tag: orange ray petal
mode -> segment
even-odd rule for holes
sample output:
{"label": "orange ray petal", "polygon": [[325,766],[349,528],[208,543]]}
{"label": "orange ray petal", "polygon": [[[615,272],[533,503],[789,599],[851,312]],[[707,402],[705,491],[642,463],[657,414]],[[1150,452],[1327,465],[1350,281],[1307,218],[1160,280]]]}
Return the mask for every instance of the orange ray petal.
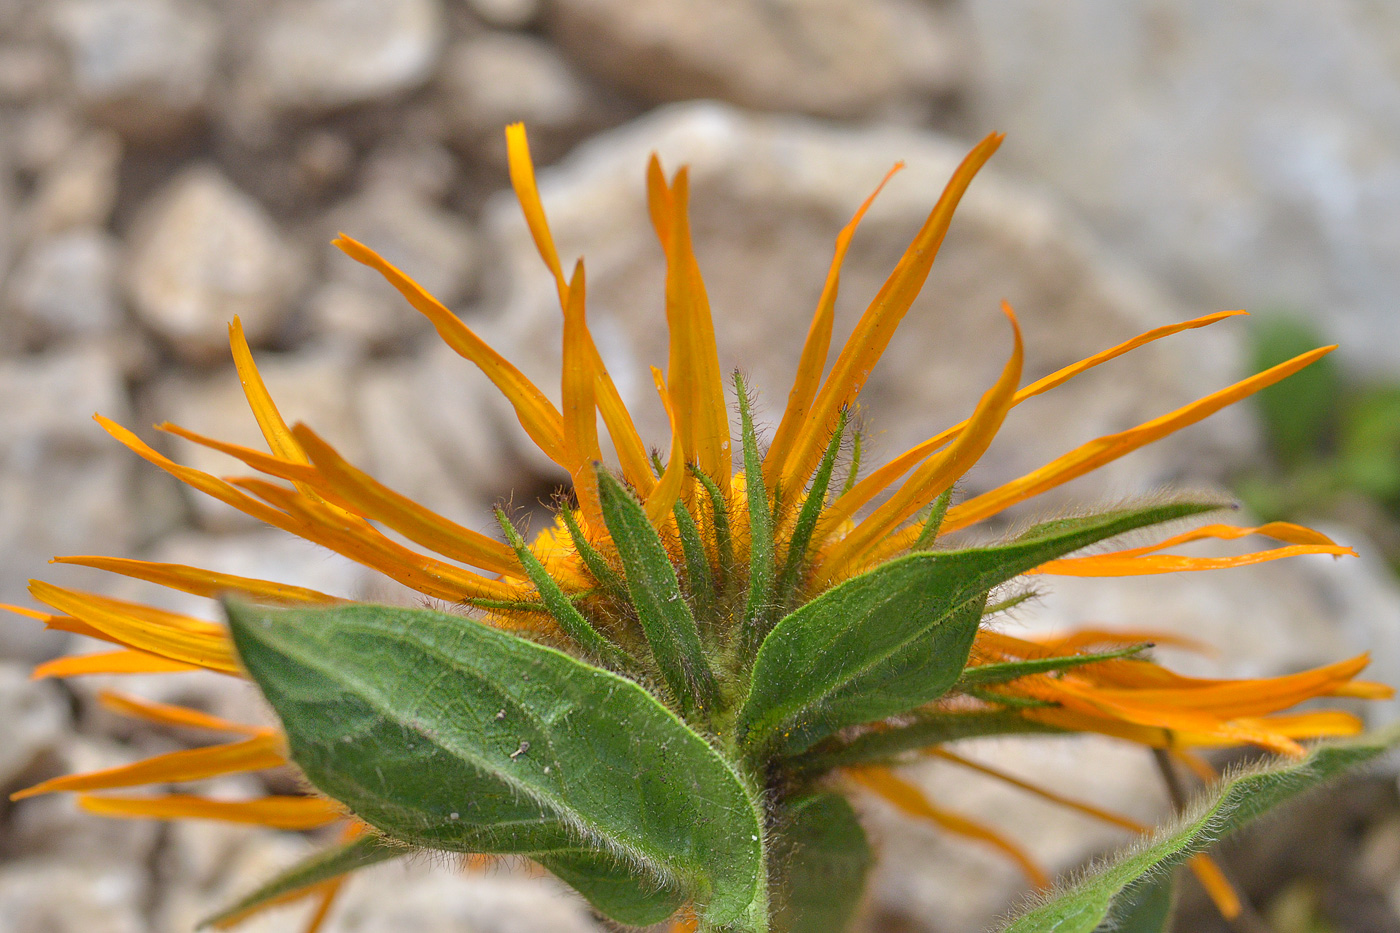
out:
{"label": "orange ray petal", "polygon": [[245,337],[240,320],[236,315],[229,327],[230,343],[235,366],[243,386],[246,398],[271,451],[278,457],[300,463],[308,462],[279,412],[258,371]]}
{"label": "orange ray petal", "polygon": [[1137,557],[1121,557],[1115,554],[1108,554],[1053,560],[1032,570],[1027,574],[1085,577],[1107,577],[1136,576],[1225,569],[1257,564],[1290,557],[1314,554],[1327,554],[1335,556],[1358,556],[1351,547],[1312,545],[1290,545],[1241,555],[1214,557],[1194,557],[1156,554]]}
{"label": "orange ray petal", "polygon": [[1204,654],[1216,653],[1212,646],[1198,640],[1172,633],[1154,630],[1081,628],[1070,632],[1035,635],[1026,637],[1031,643],[1047,647],[1057,654],[1077,653],[1092,648],[1108,649],[1148,643],[1173,647]]}
{"label": "orange ray petal", "polygon": [[1037,887],[1046,888],[1052,883],[1050,877],[1028,854],[1024,849],[995,830],[960,815],[935,806],[929,801],[918,787],[900,778],[886,767],[845,768],[845,773],[858,783],[906,814],[931,822],[949,832],[986,843],[997,849],[1018,865]]}
{"label": "orange ray petal", "polygon": [[334,802],[314,797],[270,796],[244,801],[221,801],[198,796],[173,794],[153,797],[96,796],[84,794],[78,798],[79,807],[89,812],[106,817],[170,820],[189,819],[206,819],[263,826],[287,830],[309,830],[331,824],[345,818],[344,810]]}
{"label": "orange ray petal", "polygon": [[188,782],[229,774],[281,767],[287,763],[280,736],[270,734],[254,736],[237,742],[162,754],[131,764],[97,771],[54,778],[12,794],[11,800],[58,792],[104,790],[150,784]]}
{"label": "orange ray petal", "polygon": [[853,402],[925,282],[952,219],[955,208],[975,175],[1000,145],[1002,137],[994,133],[981,141],[960,164],[919,232],[860,319],[833,366],[832,372],[818,393],[787,460],[780,482],[782,488],[792,488],[803,481],[815,468],[841,411]]}
{"label": "orange ray petal", "polygon": [[324,604],[343,602],[336,597],[298,586],[216,572],[179,564],[155,562],[99,556],[66,556],[52,558],[51,563],[68,564],[88,567],[154,583],[194,595],[217,598],[227,593],[238,593],[274,602]]}
{"label": "orange ray petal", "polygon": [[98,695],[98,700],[103,707],[119,714],[141,719],[158,724],[250,735],[268,734],[274,731],[270,728],[239,723],[186,707],[156,702],[103,689]]}
{"label": "orange ray petal", "polygon": [[563,416],[563,440],[566,462],[564,466],[570,471],[580,508],[588,524],[596,528],[604,527],[594,466],[602,457],[598,439],[595,375],[589,348],[592,344],[587,327],[585,302],[586,282],[584,267],[581,261],[576,264],[567,293],[564,315],[561,384]]}
{"label": "orange ray petal", "polygon": [[1232,920],[1239,916],[1243,908],[1241,899],[1216,862],[1208,856],[1199,853],[1188,859],[1188,865],[1210,898],[1225,919]]}
{"label": "orange ray petal", "polygon": [[1185,406],[1126,431],[1097,438],[1026,475],[951,508],[943,525],[949,531],[958,530],[998,513],[1013,505],[1074,479],[1139,448],[1197,422],[1221,409],[1287,377],[1335,349],[1329,346],[1306,353]]}
{"label": "orange ray petal", "polygon": [[130,604],[58,587],[36,579],[30,583],[30,591],[39,601],[76,617],[109,635],[119,643],[177,661],[224,673],[237,674],[240,670],[226,634],[220,626],[148,608],[143,612],[132,611]]}
{"label": "orange ray petal", "polygon": [[563,463],[561,416],[544,394],[515,367],[489,346],[455,315],[411,279],[373,250],[341,233],[332,243],[353,259],[378,271],[404,296],[413,307],[428,318],[445,342],[460,355],[477,365],[512,405],[523,428],[544,453],[557,463]]}
{"label": "orange ray petal", "polygon": [[[1152,329],[1134,338],[1057,371],[1020,389],[1012,399],[1012,407],[1061,385],[1086,371],[1154,341],[1187,330],[1206,326],[1248,312],[1236,310],[1214,313],[1176,324]],[[831,507],[846,516],[852,515],[912,468],[959,435],[969,424],[964,420],[910,449],[873,472],[835,500]]]}
{"label": "orange ray petal", "polygon": [[873,202],[892,177],[905,166],[898,161],[856,211],[849,223],[838,234],[832,261],[805,340],[786,407],[764,460],[764,474],[771,493],[784,468],[789,453],[816,396],[829,353],[834,321],[834,310],[839,287],[840,273],[848,248],[861,221]]}
{"label": "orange ray petal", "polygon": [[675,410],[675,405],[665,384],[664,376],[657,367],[652,367],[653,380],[671,426],[671,441],[669,459],[661,477],[645,500],[644,506],[647,516],[654,526],[661,526],[671,514],[675,503],[679,498],[687,476],[681,431]]}
{"label": "orange ray petal", "polygon": [[894,495],[860,523],[827,553],[817,571],[818,584],[825,582],[856,566],[872,545],[952,486],[987,450],[1004,421],[1021,376],[1024,352],[1019,324],[1010,306],[1004,304],[1003,309],[1012,325],[1014,340],[1013,351],[998,380],[982,397],[968,421],[968,428],[942,453],[926,461]]}
{"label": "orange ray petal", "polygon": [[310,456],[326,485],[363,515],[383,523],[411,540],[444,556],[491,572],[519,576],[523,573],[510,549],[503,543],[448,519],[385,486],[347,461],[307,426],[298,423],[292,432]]}
{"label": "orange ray petal", "polygon": [[132,649],[127,650],[61,657],[36,665],[31,674],[31,679],[64,678],[94,674],[154,674],[179,673],[200,670],[199,666],[179,662],[147,652]]}
{"label": "orange ray petal", "polygon": [[684,167],[676,174],[671,187],[669,247],[667,251],[666,295],[665,301],[670,340],[667,380],[675,405],[675,413],[682,428],[687,462],[693,462],[727,494],[732,470],[728,416],[709,303],[692,246],[688,212],[689,197],[688,170]]}

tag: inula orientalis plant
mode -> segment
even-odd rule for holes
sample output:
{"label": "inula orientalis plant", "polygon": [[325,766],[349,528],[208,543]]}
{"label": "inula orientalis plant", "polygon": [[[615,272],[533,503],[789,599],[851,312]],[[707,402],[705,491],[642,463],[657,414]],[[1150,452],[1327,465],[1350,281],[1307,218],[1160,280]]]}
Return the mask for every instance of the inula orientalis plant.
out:
{"label": "inula orientalis plant", "polygon": [[[766,450],[757,439],[744,380],[722,376],[710,312],[690,238],[687,170],[667,180],[654,157],[646,173],[650,213],[665,259],[666,370],[652,369],[672,431],[664,455],[644,443],[588,332],[583,263],[565,275],[545,220],[522,127],[507,129],[510,174],[536,245],[556,284],[563,318],[560,407],[443,306],[370,248],[342,235],[335,243],[351,258],[377,270],[502,392],[531,440],[573,478],[556,523],[529,542],[499,509],[500,539],[465,528],[390,490],[351,464],[306,425],[286,425],[263,384],[237,321],[230,328],[233,358],[269,451],[234,446],[167,424],[160,429],[236,457],[264,476],[220,479],[174,462],[101,415],[98,423],[138,455],[220,502],[376,569],[430,599],[437,610],[364,605],[304,588],[170,564],[89,555],[57,559],[224,601],[229,626],[35,580],[31,593],[47,610],[12,610],[115,647],[41,664],[36,677],[205,670],[254,681],[281,722],[280,731],[106,692],[101,702],[120,712],[165,725],[222,732],[238,738],[112,769],[50,779],[14,797],[75,790],[84,809],[111,817],[230,820],[292,830],[339,824],[343,840],[210,920],[225,927],[269,905],[312,896],[316,929],[348,872],[421,850],[529,858],[572,886],[602,915],[625,927],[669,922],[674,930],[840,933],[856,915],[872,855],[850,797],[869,797],[1010,856],[1038,887],[1050,882],[1013,839],[941,807],[898,773],[901,761],[933,755],[1140,834],[1149,828],[986,767],[950,749],[958,740],[988,735],[1097,733],[1140,745],[1203,775],[1213,793],[1177,825],[1011,922],[1014,930],[1164,929],[1173,866],[1188,863],[1227,916],[1242,906],[1202,846],[1298,791],[1381,752],[1390,736],[1303,747],[1298,741],[1359,733],[1356,717],[1338,710],[1284,711],[1314,697],[1388,697],[1388,688],[1356,680],[1366,656],[1278,678],[1224,681],[1181,677],[1153,663],[1150,643],[1182,641],[1143,631],[1082,630],[1050,638],[1007,635],[997,616],[1023,599],[1033,575],[1114,576],[1220,569],[1296,555],[1352,553],[1319,533],[1292,524],[1180,526],[1225,506],[1210,496],[1163,496],[1036,525],[988,544],[955,534],[1186,426],[1303,368],[1331,349],[1316,349],[1128,430],[1091,440],[1021,478],[957,502],[954,485],[985,453],[1011,408],[1144,344],[1243,312],[1223,312],[1155,329],[1022,387],[1022,333],[1008,306],[1010,358],[969,416],[864,476],[844,453],[855,434],[849,412],[927,276],[961,195],[1001,140],[991,135],[973,149],[828,368],[840,265],[870,199],[841,232],[784,410]],[[92,794],[291,765],[306,779],[306,793],[231,801],[186,794]],[[1253,745],[1287,759],[1271,768],[1216,778],[1198,748]],[[1177,544],[1255,535],[1283,542],[1272,549],[1226,557],[1175,556]],[[1146,546],[1081,554],[1102,541],[1170,522],[1178,532]],[[598,415],[617,459],[603,462]]]}

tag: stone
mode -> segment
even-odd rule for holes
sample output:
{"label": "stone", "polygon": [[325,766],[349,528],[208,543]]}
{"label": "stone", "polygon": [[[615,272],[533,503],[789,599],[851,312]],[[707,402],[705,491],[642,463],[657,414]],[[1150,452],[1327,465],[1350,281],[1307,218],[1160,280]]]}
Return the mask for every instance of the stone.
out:
{"label": "stone", "polygon": [[55,84],[62,67],[53,50],[20,41],[0,45],[0,100],[11,104],[33,100],[53,93]]}
{"label": "stone", "polygon": [[962,85],[961,35],[955,21],[938,5],[900,0],[788,0],[775,3],[762,0],[657,0],[641,6],[621,0],[560,0],[551,5],[548,25],[555,40],[588,71],[648,103],[711,97],[755,109],[804,112],[833,117],[869,117],[922,111],[934,99]]}
{"label": "stone", "polygon": [[1229,5],[1081,0],[1050,5],[1032,0],[974,0],[966,5],[975,93],[971,99],[975,123],[1009,130],[1004,163],[1058,190],[1116,250],[1199,305],[1294,309],[1312,316],[1348,358],[1383,375],[1400,364],[1400,321],[1391,308],[1400,283],[1400,164],[1393,156],[1400,133],[1400,7],[1361,0],[1250,2]]}
{"label": "stone", "polygon": [[4,933],[44,933],[48,931],[81,929],[87,933],[150,933],[142,908],[148,883],[142,863],[133,861],[122,864],[84,865],[65,859],[26,860],[0,862],[0,930]]}
{"label": "stone", "polygon": [[258,38],[258,47],[246,69],[244,80],[252,85],[252,93],[265,98],[276,109],[323,111],[385,99],[418,87],[429,79],[440,55],[443,13],[440,0],[281,0]]}
{"label": "stone", "polygon": [[481,153],[500,165],[505,165],[502,128],[510,122],[523,121],[529,129],[534,157],[543,163],[554,160],[587,123],[598,121],[602,106],[595,91],[563,60],[554,47],[528,36],[499,32],[483,32],[454,45],[447,53],[440,80],[444,104],[455,140],[469,151]]}
{"label": "stone", "polygon": [[110,235],[92,229],[78,229],[52,236],[34,243],[20,260],[9,281],[7,303],[22,320],[24,329],[42,339],[68,340],[98,338],[114,333],[123,321],[118,299],[115,270],[117,243]]}
{"label": "stone", "polygon": [[121,138],[110,131],[94,131],[73,141],[42,174],[27,208],[27,231],[30,236],[40,236],[79,227],[102,228],[108,223],[117,197],[118,173],[122,156]]}
{"label": "stone", "polygon": [[541,11],[541,0],[468,0],[468,6],[473,13],[488,25],[504,29],[522,29],[532,24],[538,17]]}
{"label": "stone", "polygon": [[132,139],[150,142],[163,140],[190,128],[203,116],[217,61],[220,42],[218,19],[208,6],[183,0],[67,0],[54,6],[51,20],[69,55],[71,79],[80,101],[94,117]]}
{"label": "stone", "polygon": [[[340,352],[298,355],[257,352],[255,356],[259,370],[282,415],[290,425],[303,420],[354,463],[363,459],[362,439],[354,417],[353,399],[356,376],[352,360]],[[159,417],[206,436],[261,450],[268,449],[249,407],[232,365],[205,377],[168,376],[152,388],[149,406]],[[174,437],[159,440],[178,462],[218,475],[250,475],[252,469],[223,454]],[[200,525],[206,530],[229,531],[261,527],[261,523],[199,492],[186,490]],[[155,440],[150,432],[138,432],[149,440]]]}
{"label": "stone", "polygon": [[[711,103],[674,107],[589,142],[557,167],[541,173],[542,195],[566,269],[581,252],[588,258],[589,318],[597,343],[648,444],[661,445],[669,433],[647,369],[667,358],[663,308],[663,262],[646,215],[643,174],[649,152],[657,149],[669,172],[690,162],[694,239],[715,317],[722,372],[739,365],[758,394],[761,430],[770,433],[783,408],[805,332],[825,277],[835,235],[896,158],[910,162],[871,209],[847,256],[837,308],[836,340],[842,341],[921,223],[968,146],[929,134],[893,129],[838,129],[793,118],[750,116]],[[1018,309],[1026,336],[1026,382],[1142,331],[1189,316],[1145,282],[1110,262],[1090,236],[1051,203],[1005,178],[993,166],[972,183],[924,290],[861,395],[870,467],[967,416],[1005,362],[1010,346],[1007,324],[997,308],[1004,298]],[[1230,323],[1164,341],[1069,383],[1013,412],[991,452],[965,480],[968,495],[1024,473],[1096,436],[1125,429],[1232,382],[1238,376]],[[512,197],[503,196],[489,206],[484,228],[504,257],[498,267],[505,294],[478,326],[548,394],[557,398],[560,314],[553,282],[539,259]],[[1162,485],[1217,482],[1254,448],[1243,412],[1228,411],[1038,501],[1038,509],[1113,499]]]}
{"label": "stone", "polygon": [[[37,575],[71,586],[84,578],[72,568],[49,568],[45,563],[53,554],[119,551],[128,545],[132,519],[126,488],[132,457],[90,420],[94,410],[120,420],[129,420],[129,406],[119,367],[102,349],[90,345],[36,357],[0,361],[0,475],[6,479],[0,486],[0,602],[32,605],[23,581]],[[37,624],[18,622],[0,627],[0,655],[37,661],[56,653],[65,639],[57,633],[44,632]]]}
{"label": "stone", "polygon": [[[34,766],[41,756],[53,754],[66,734],[69,723],[69,715],[61,691],[51,683],[30,682],[28,666],[0,658],[0,716],[6,724],[6,741],[0,748],[0,788],[16,789],[23,783],[20,779]],[[6,625],[15,624],[15,620],[7,618]]]}
{"label": "stone", "polygon": [[[340,230],[374,249],[450,307],[473,288],[480,264],[478,238],[471,226],[418,193],[408,184],[385,178],[334,210],[320,226],[321,243],[327,243]],[[333,246],[324,246],[324,261],[331,287],[347,286],[364,296],[358,301],[378,305],[376,318],[351,308],[346,313],[360,322],[355,329],[369,333],[373,344],[396,346],[401,352],[413,337],[430,329],[426,322],[378,273],[353,261]],[[314,332],[327,335],[338,335],[333,295],[322,292],[312,304]]]}
{"label": "stone", "polygon": [[139,320],[165,339],[181,356],[196,363],[224,357],[227,352],[227,325],[237,315],[251,344],[267,341],[283,324],[302,276],[302,261],[283,239],[274,222],[257,202],[239,190],[216,168],[201,163],[183,171],[144,209],[133,234],[127,289]]}

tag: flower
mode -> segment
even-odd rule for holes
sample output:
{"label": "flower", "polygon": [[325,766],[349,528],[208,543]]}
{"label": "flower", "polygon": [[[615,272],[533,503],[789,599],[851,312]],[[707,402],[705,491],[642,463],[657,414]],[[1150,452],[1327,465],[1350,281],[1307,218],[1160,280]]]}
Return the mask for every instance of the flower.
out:
{"label": "flower", "polygon": [[[666,259],[665,310],[671,345],[665,372],[654,368],[655,387],[672,427],[667,457],[652,457],[588,333],[583,262],[566,277],[545,219],[523,128],[507,129],[510,175],[536,246],[555,282],[563,317],[560,408],[442,304],[367,246],[343,235],[334,241],[349,257],[380,272],[462,357],[479,367],[507,399],[531,441],[572,477],[572,503],[528,547],[501,512],[505,542],[459,525],[381,484],[349,462],[305,424],[287,425],[262,381],[238,320],[229,327],[233,358],[268,451],[233,445],[165,423],[159,429],[234,456],[261,476],[221,478],[178,464],[100,414],[97,421],[124,446],[194,488],[276,527],[349,557],[434,600],[464,609],[490,625],[561,647],[627,674],[630,649],[644,642],[607,512],[609,497],[633,496],[667,553],[697,619],[748,658],[782,617],[901,555],[937,549],[945,536],[967,528],[1178,430],[1303,368],[1333,348],[1319,348],[1126,431],[1091,440],[1021,478],[953,505],[954,484],[984,455],[1011,408],[1147,343],[1244,313],[1220,312],[1152,330],[1022,387],[1022,336],[1015,313],[1005,306],[1013,348],[1001,374],[966,418],[861,478],[852,462],[844,489],[831,487],[850,409],[929,273],[960,197],[1001,140],[990,135],[972,150],[828,369],[841,263],[877,188],[841,232],[783,414],[766,452],[757,450],[742,379],[735,378],[741,421],[739,470],[709,304],[690,240],[688,175],[684,167],[668,181],[654,156],[645,175],[651,218]],[[1094,732],[1166,751],[1208,777],[1209,767],[1193,748],[1249,744],[1290,756],[1302,753],[1299,740],[1357,732],[1357,717],[1336,710],[1285,712],[1309,698],[1389,696],[1388,688],[1356,680],[1366,656],[1279,678],[1206,681],[1177,675],[1149,660],[1144,647],[1174,639],[1149,632],[1079,631],[1051,638],[1014,637],[996,628],[996,615],[1018,596],[982,610],[966,666],[951,691],[919,707],[818,736],[782,761],[795,774],[835,773],[907,813],[1002,850],[1041,885],[1047,877],[1012,839],[935,804],[892,768],[901,754],[931,754],[1136,832],[1145,827],[977,763],[943,747],[963,736],[1020,732]],[[312,793],[227,802],[184,793],[132,796],[92,793],[286,766],[291,759],[277,729],[244,725],[190,710],[104,692],[100,702],[119,712],[164,725],[236,736],[235,741],[171,753],[105,771],[54,778],[12,796],[74,791],[87,811],[117,817],[220,819],[294,830],[341,823],[350,837],[367,830],[343,805]],[[110,642],[115,650],[51,660],[35,669],[37,678],[202,670],[244,676],[224,626],[134,603],[34,580],[30,592],[47,610],[8,607],[54,628]],[[1297,555],[1353,553],[1314,531],[1284,522],[1249,528],[1210,524],[1141,547],[1038,561],[1029,575],[1116,576],[1220,569]],[[330,606],[344,601],[314,590],[178,565],[110,557],[55,558],[214,599],[229,594],[282,605]],[[687,719],[704,723],[719,740],[725,687],[706,672],[675,671],[658,660],[656,692]],[[1166,552],[1194,540],[1270,537],[1283,546],[1226,557],[1191,557]],[[1212,863],[1199,857],[1193,864],[1227,913],[1239,908]],[[320,898],[309,929],[321,925],[341,878],[288,893]],[[616,474],[601,469],[600,416],[617,459]],[[1203,510],[1165,510],[1154,522]]]}

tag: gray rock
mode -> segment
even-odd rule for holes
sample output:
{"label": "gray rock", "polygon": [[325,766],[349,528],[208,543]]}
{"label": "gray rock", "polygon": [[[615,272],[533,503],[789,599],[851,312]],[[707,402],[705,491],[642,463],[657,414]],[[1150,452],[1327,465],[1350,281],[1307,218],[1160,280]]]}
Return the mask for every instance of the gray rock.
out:
{"label": "gray rock", "polygon": [[[0,787],[17,790],[19,781],[41,756],[53,753],[66,736],[69,718],[61,692],[51,684],[31,682],[27,665],[0,660],[0,715],[5,723],[6,741],[0,749]],[[14,624],[14,620],[6,620],[7,625]]]}
{"label": "gray rock", "polygon": [[0,865],[0,930],[4,933],[45,933],[49,931],[82,929],[86,933],[148,933],[149,929],[141,907],[148,883],[141,863],[83,865],[65,859],[13,861]]}
{"label": "gray rock", "polygon": [[272,335],[284,320],[302,273],[299,257],[289,249],[270,217],[257,202],[233,186],[216,168],[198,164],[182,172],[144,210],[134,232],[127,286],[135,310],[140,320],[168,341],[183,357],[200,363],[227,354],[227,324],[239,315],[250,343],[260,343]]}
{"label": "gray rock", "polygon": [[52,49],[21,41],[0,44],[0,99],[7,103],[18,103],[53,94],[56,81],[61,70],[61,65]]}
{"label": "gray rock", "polygon": [[95,117],[133,139],[148,141],[164,139],[186,128],[204,114],[219,47],[218,22],[212,10],[202,4],[175,0],[66,0],[52,8],[53,28],[67,46],[73,84],[82,103]]}
{"label": "gray rock", "polygon": [[1062,191],[1116,248],[1196,301],[1266,310],[1277,305],[1310,313],[1351,358],[1388,373],[1400,362],[1400,319],[1392,311],[1400,281],[1400,164],[1394,156],[1400,135],[1400,6],[1357,0],[1172,4],[1083,0],[1060,2],[976,0],[966,5],[972,27],[976,123],[1009,131],[1006,161]]}
{"label": "gray rock", "polygon": [[550,45],[534,38],[498,32],[483,32],[452,47],[446,56],[441,79],[444,106],[455,138],[471,151],[482,153],[504,166],[503,126],[521,120],[529,129],[536,158],[547,162],[562,149],[562,144],[588,120],[595,119],[600,108],[593,91]]}
{"label": "gray rock", "polygon": [[33,244],[21,259],[9,282],[8,303],[23,320],[24,329],[44,338],[71,339],[95,338],[113,333],[121,323],[121,309],[118,301],[115,277],[116,242],[110,235],[89,229],[79,229],[49,237]]}
{"label": "gray rock", "polygon": [[[542,177],[542,195],[566,267],[581,252],[588,258],[589,317],[596,339],[647,443],[661,444],[668,433],[647,369],[666,360],[662,260],[645,211],[643,173],[649,151],[658,149],[668,170],[691,163],[694,239],[715,317],[722,369],[741,366],[760,397],[759,418],[768,431],[780,416],[812,309],[816,304],[837,232],[896,158],[910,163],[871,210],[847,257],[837,309],[838,342],[885,279],[967,147],[941,137],[894,130],[840,130],[794,119],[746,116],[712,104],[672,108],[589,143]],[[1027,340],[1025,377],[1028,381],[1151,327],[1188,317],[1145,283],[1107,262],[1093,241],[1049,202],[1010,182],[991,167],[971,185],[928,283],[863,392],[863,416],[872,437],[871,466],[966,416],[1004,363],[1011,340],[998,303],[1006,298],[1018,309]],[[991,453],[966,480],[970,492],[1021,474],[1100,434],[1124,429],[1229,383],[1236,376],[1229,324],[1177,337],[1136,353],[1128,371],[1120,363],[1083,377],[1012,413]],[[560,314],[552,281],[539,260],[512,198],[492,203],[485,226],[504,253],[510,293],[482,330],[547,393],[557,394]],[[1230,412],[1070,486],[1043,504],[1111,498],[1171,481],[1198,482],[1216,479],[1250,450],[1249,431],[1240,412]]]}
{"label": "gray rock", "polygon": [[771,2],[756,0],[657,0],[640,6],[623,0],[559,0],[551,6],[550,28],[557,41],[588,70],[643,100],[654,103],[707,96],[758,109],[792,110],[839,117],[890,115],[927,106],[931,98],[957,87],[962,82],[961,37],[954,21],[938,5],[900,0],[815,0]]}
{"label": "gray rock", "polygon": [[108,223],[117,196],[118,174],[122,153],[121,139],[109,131],[94,131],[64,146],[51,165],[46,166],[27,208],[27,231],[30,236],[40,236],[78,227],[103,227]]}
{"label": "gray rock", "polygon": [[260,36],[258,47],[243,76],[257,94],[279,109],[322,111],[381,99],[418,87],[430,77],[441,50],[442,12],[439,0],[283,0]]}

